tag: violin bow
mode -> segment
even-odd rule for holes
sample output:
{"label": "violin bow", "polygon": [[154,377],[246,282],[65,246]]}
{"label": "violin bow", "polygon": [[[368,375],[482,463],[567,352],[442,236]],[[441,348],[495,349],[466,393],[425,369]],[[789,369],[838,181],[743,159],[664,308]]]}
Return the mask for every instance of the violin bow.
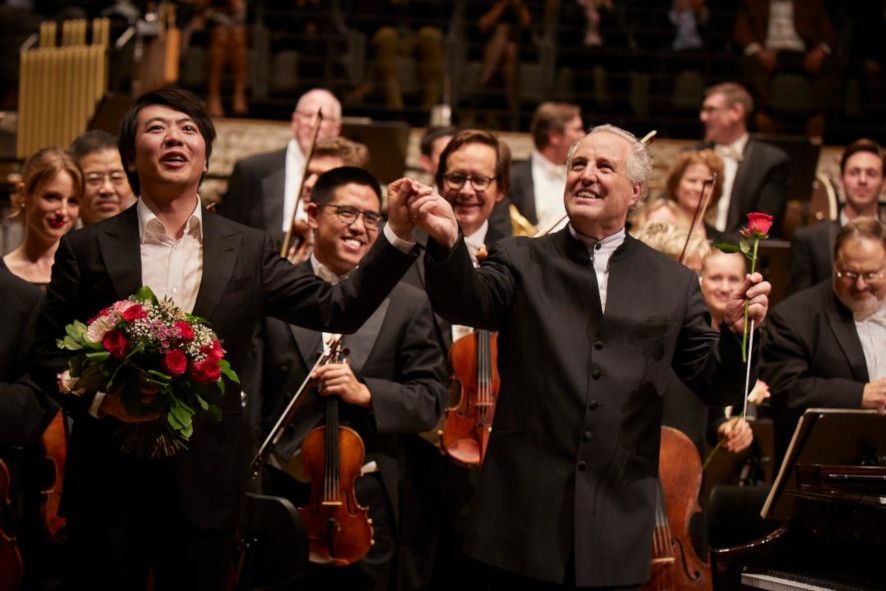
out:
{"label": "violin bow", "polygon": [[286,233],[281,247],[280,256],[288,259],[288,252],[292,241],[295,228],[297,223],[298,207],[302,200],[302,195],[304,186],[307,176],[308,168],[318,139],[319,133],[323,120],[322,108],[318,108],[317,115],[317,122],[313,131],[312,140],[306,157],[302,176],[300,182],[290,225]]}
{"label": "violin bow", "polygon": [[[679,258],[680,264],[685,264],[685,258],[689,242],[699,220],[703,219],[717,178],[717,173],[714,171],[711,176],[703,181],[702,192],[701,196],[694,212],[691,224]],[[706,191],[709,187],[711,189]]]}
{"label": "violin bow", "polygon": [[[535,238],[547,235],[560,226],[563,221],[567,219],[568,214],[565,214],[547,229],[536,232],[532,237]],[[641,143],[648,146],[657,134],[657,130],[650,130],[640,141]]]}
{"label": "violin bow", "polygon": [[296,410],[300,406],[304,393],[312,385],[314,372],[317,368],[330,362],[343,354],[342,336],[334,336],[328,342],[328,350],[323,353],[312,367],[298,389],[292,397],[278,419],[273,428],[267,436],[250,464],[250,472],[253,479],[257,478],[271,451],[277,444],[281,438],[286,428],[294,418]]}

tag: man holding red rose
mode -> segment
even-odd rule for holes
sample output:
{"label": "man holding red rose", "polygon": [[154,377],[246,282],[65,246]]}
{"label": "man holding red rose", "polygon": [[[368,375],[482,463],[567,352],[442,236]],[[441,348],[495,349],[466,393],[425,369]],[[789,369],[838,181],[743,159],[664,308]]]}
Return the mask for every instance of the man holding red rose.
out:
{"label": "man holding red rose", "polygon": [[474,522],[468,534],[466,554],[491,566],[490,589],[636,587],[649,578],[663,395],[674,372],[709,404],[740,404],[745,373],[740,350],[745,300],[750,301],[749,316],[759,325],[766,313],[770,286],[757,274],[749,275],[729,297],[719,335],[709,325],[696,274],[624,233],[628,212],[644,195],[652,169],[646,147],[627,131],[606,124],[595,128],[569,151],[564,200],[570,223],[562,231],[537,239],[515,238],[500,240],[480,266],[474,269],[450,204],[432,189],[411,183],[398,185],[389,214],[391,220],[410,219],[430,235],[425,260],[428,291],[435,311],[454,323],[498,331],[500,388],[495,421],[477,491]]}

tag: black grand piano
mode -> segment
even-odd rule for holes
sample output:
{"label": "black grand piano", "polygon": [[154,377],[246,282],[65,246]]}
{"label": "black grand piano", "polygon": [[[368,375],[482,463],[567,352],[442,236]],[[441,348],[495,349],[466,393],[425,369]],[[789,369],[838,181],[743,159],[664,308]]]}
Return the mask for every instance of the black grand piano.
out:
{"label": "black grand piano", "polygon": [[886,417],[869,411],[810,409],[801,418],[781,467],[761,513],[764,518],[782,520],[782,526],[765,537],[745,545],[710,551],[714,590],[759,589],[774,591],[886,591]]}

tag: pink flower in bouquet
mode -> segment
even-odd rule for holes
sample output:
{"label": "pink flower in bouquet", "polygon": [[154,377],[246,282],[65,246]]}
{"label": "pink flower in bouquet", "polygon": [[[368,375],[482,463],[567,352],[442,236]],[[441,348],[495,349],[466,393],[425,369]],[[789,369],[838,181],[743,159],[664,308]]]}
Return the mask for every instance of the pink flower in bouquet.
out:
{"label": "pink flower in bouquet", "polygon": [[773,222],[773,217],[768,214],[760,212],[752,212],[747,214],[748,222],[746,229],[742,230],[741,233],[744,237],[749,238],[766,239]]}
{"label": "pink flower in bouquet", "polygon": [[224,356],[224,352],[218,340],[213,340],[212,342],[206,345],[201,349],[201,353],[205,355],[209,358],[213,359],[217,361],[222,359]]}
{"label": "pink flower in bouquet", "polygon": [[114,329],[107,332],[102,339],[102,345],[114,358],[121,359],[127,355],[129,347],[129,343],[122,331]]}
{"label": "pink flower in bouquet", "polygon": [[208,356],[206,358],[193,364],[191,368],[191,375],[196,382],[203,383],[214,383],[221,377],[221,370],[217,360]]}
{"label": "pink flower in bouquet", "polygon": [[185,321],[180,320],[175,322],[175,325],[179,332],[180,338],[185,341],[191,341],[194,337],[194,333],[193,329],[189,323]]}
{"label": "pink flower in bouquet", "polygon": [[103,318],[109,315],[111,311],[111,307],[103,309],[85,323],[89,326],[101,318]]}
{"label": "pink flower in bouquet", "polygon": [[114,327],[116,320],[116,316],[109,313],[108,309],[105,309],[89,322],[85,336],[87,340],[93,343],[101,343],[108,331]]}
{"label": "pink flower in bouquet", "polygon": [[124,321],[130,323],[148,316],[147,312],[140,304],[134,304],[127,307],[121,311],[121,316]]}
{"label": "pink flower in bouquet", "polygon": [[175,349],[166,353],[163,360],[164,367],[169,374],[173,376],[179,376],[185,373],[187,366],[187,356],[180,350]]}

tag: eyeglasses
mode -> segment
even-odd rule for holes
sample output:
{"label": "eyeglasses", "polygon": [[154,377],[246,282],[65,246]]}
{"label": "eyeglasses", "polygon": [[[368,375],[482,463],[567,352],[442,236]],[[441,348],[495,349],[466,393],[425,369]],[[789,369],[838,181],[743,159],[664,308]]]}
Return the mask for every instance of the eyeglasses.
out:
{"label": "eyeglasses", "polygon": [[97,187],[101,185],[106,178],[114,185],[121,185],[127,181],[127,177],[125,173],[121,171],[113,171],[115,172],[103,173],[97,172],[89,173],[84,176],[84,180],[85,184],[91,187]]}
{"label": "eyeglasses", "polygon": [[339,221],[346,225],[350,225],[356,222],[358,218],[362,215],[364,220],[365,227],[369,229],[377,230],[383,217],[378,213],[370,211],[363,211],[350,206],[341,206],[328,204],[325,207],[331,208]]}
{"label": "eyeglasses", "polygon": [[883,271],[876,271],[857,273],[859,272],[843,271],[838,270],[834,273],[836,277],[851,283],[855,283],[860,277],[865,283],[870,283],[878,281],[883,278],[886,273]]}
{"label": "eyeglasses", "polygon": [[454,190],[458,190],[462,188],[466,182],[470,182],[471,187],[477,192],[485,191],[496,178],[480,175],[467,175],[460,173],[450,173],[443,176],[446,187]]}

